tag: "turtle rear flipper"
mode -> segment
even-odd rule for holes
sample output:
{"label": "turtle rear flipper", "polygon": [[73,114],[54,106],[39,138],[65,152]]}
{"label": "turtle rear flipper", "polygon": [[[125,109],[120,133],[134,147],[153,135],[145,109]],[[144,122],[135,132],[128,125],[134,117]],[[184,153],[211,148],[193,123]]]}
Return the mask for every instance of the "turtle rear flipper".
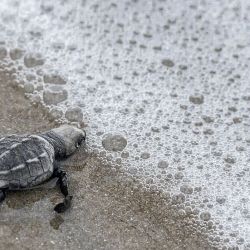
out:
{"label": "turtle rear flipper", "polygon": [[5,192],[8,187],[8,183],[9,185],[8,181],[2,180],[0,180],[0,203],[4,201],[6,197],[6,192]]}
{"label": "turtle rear flipper", "polygon": [[4,201],[6,197],[6,194],[4,190],[0,190],[0,203]]}

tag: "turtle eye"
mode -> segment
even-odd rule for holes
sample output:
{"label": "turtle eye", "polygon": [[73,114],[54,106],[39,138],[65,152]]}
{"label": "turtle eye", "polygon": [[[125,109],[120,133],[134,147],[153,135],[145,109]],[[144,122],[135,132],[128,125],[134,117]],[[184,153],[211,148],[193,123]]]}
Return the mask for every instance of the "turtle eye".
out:
{"label": "turtle eye", "polygon": [[85,138],[86,137],[82,136],[80,137],[79,137],[76,143],[76,148],[79,148],[82,144],[84,142]]}

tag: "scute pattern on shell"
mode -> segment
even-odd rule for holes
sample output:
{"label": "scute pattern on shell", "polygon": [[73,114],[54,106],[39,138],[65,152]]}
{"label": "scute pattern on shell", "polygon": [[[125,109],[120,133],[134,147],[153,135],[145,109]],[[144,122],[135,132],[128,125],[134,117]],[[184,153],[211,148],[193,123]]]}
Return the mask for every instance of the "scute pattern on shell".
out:
{"label": "scute pattern on shell", "polygon": [[17,135],[11,135],[0,139],[0,188],[7,188],[11,190],[27,188],[37,185],[48,179],[53,173],[54,149],[52,145],[42,137],[34,135],[29,136]]}

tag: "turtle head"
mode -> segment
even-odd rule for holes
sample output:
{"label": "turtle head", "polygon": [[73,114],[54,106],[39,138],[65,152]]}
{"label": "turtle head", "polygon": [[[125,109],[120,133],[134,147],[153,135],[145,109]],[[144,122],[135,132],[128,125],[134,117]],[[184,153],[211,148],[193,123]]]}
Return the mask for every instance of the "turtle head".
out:
{"label": "turtle head", "polygon": [[85,142],[86,136],[86,132],[73,126],[68,125],[64,125],[57,128],[51,130],[62,139],[65,146],[65,150],[66,156],[68,156],[72,154]]}

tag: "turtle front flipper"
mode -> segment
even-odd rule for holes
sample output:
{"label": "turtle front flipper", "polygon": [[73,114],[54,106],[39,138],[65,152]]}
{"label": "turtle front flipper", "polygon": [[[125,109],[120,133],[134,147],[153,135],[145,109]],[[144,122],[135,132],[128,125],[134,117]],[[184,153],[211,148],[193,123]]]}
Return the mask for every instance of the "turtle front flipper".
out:
{"label": "turtle front flipper", "polygon": [[63,202],[58,204],[54,207],[54,209],[57,213],[61,213],[65,212],[69,207],[70,209],[71,203],[71,199],[72,201],[73,196],[69,195],[67,196],[66,196]]}
{"label": "turtle front flipper", "polygon": [[54,176],[59,178],[58,182],[59,182],[60,189],[62,193],[65,197],[63,202],[58,204],[54,207],[54,209],[57,213],[61,213],[66,211],[71,205],[71,201],[73,197],[74,196],[69,195],[68,189],[68,185],[67,174],[64,170],[57,166],[57,167],[54,172]]}

